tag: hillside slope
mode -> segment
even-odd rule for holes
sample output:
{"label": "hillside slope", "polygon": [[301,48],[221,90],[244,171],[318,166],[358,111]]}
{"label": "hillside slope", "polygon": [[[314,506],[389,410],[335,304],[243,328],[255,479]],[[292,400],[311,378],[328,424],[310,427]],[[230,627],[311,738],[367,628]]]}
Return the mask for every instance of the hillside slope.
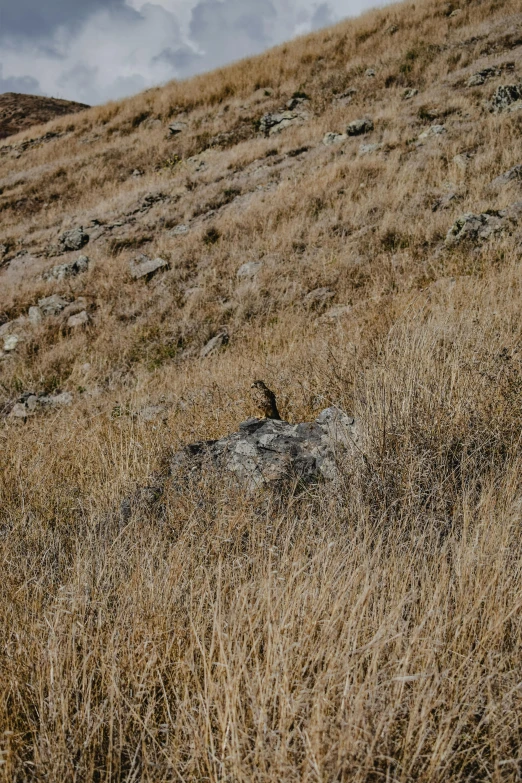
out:
{"label": "hillside slope", "polygon": [[79,112],[90,107],[84,104],[40,96],[12,93],[0,94],[0,140],[26,130],[35,125],[45,123],[55,118]]}
{"label": "hillside slope", "polygon": [[[36,127],[0,143],[0,490],[1,623],[0,748],[9,780],[411,781],[519,780],[520,774],[522,536],[520,531],[522,154],[522,14],[517,0],[428,0],[389,6],[221,70]],[[353,414],[363,433],[360,458],[342,464],[342,481],[247,498],[231,479],[210,471],[184,485],[168,477],[170,454],[185,443],[222,436],[252,414],[249,384],[261,377],[276,391],[282,416],[290,422],[309,421],[330,404]],[[160,499],[155,492],[159,476],[166,487]]]}

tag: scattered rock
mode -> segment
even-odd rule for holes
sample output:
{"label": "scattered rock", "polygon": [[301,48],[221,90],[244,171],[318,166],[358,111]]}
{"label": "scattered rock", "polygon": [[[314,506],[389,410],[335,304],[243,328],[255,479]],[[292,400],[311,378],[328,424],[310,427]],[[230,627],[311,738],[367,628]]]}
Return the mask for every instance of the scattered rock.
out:
{"label": "scattered rock", "polygon": [[84,310],[79,313],[75,315],[71,315],[68,319],[67,326],[72,329],[85,326],[89,323],[90,319],[87,311]]}
{"label": "scattered rock", "polygon": [[352,310],[352,306],[348,305],[339,305],[333,307],[326,312],[320,317],[319,321],[322,323],[333,323],[344,316],[348,315]]}
{"label": "scattered rock", "polygon": [[379,143],[372,144],[362,144],[359,148],[359,153],[358,151],[359,156],[364,156],[368,154],[371,154],[380,150],[383,145]]}
{"label": "scattered rock", "polygon": [[493,180],[490,185],[491,188],[499,188],[504,186],[511,182],[516,181],[522,180],[522,164],[517,164],[506,172]]}
{"label": "scattered rock", "polygon": [[467,80],[466,85],[468,87],[474,87],[483,85],[487,80],[493,77],[501,74],[501,70],[494,66],[490,66],[492,67],[487,67],[478,72],[474,74]]}
{"label": "scattered rock", "polygon": [[58,315],[69,303],[68,301],[58,294],[54,294],[51,296],[46,296],[42,299],[38,299],[38,306],[42,312],[43,315]]}
{"label": "scattered rock", "polygon": [[308,304],[313,305],[323,304],[335,297],[335,292],[327,287],[321,287],[311,291],[304,297],[304,301]]}
{"label": "scattered rock", "polygon": [[48,297],[43,298],[38,301],[38,305],[44,317],[45,316],[49,316],[58,315],[69,303],[68,301],[59,295],[55,294]]}
{"label": "scattered rock", "polygon": [[346,132],[348,136],[356,136],[364,134],[373,131],[374,124],[371,118],[365,117],[352,121],[348,126]]}
{"label": "scattered rock", "polygon": [[487,212],[479,214],[467,213],[458,218],[446,235],[445,246],[452,247],[467,242],[475,242],[483,241],[507,229],[510,225],[518,223],[522,214],[522,201],[514,204],[504,210]]}
{"label": "scattered rock", "polygon": [[189,232],[189,228],[187,225],[183,224],[179,224],[172,229],[168,232],[173,236],[179,236],[187,234]]}
{"label": "scattered rock", "polygon": [[206,343],[200,352],[200,358],[208,358],[218,353],[221,348],[228,344],[229,340],[228,332],[226,330],[222,330]]}
{"label": "scattered rock", "polygon": [[414,88],[405,89],[402,96],[404,100],[410,100],[414,98],[418,93],[418,89]]}
{"label": "scattered rock", "polygon": [[500,85],[494,92],[489,106],[491,111],[497,113],[507,110],[515,104],[522,100],[522,84],[515,85]]}
{"label": "scattered rock", "polygon": [[3,350],[6,352],[10,352],[14,351],[17,347],[20,341],[19,335],[13,334],[7,335],[3,338]]}
{"label": "scattered rock", "polygon": [[252,262],[247,262],[240,266],[235,276],[239,279],[250,279],[254,278],[259,271],[263,266],[262,262],[258,262],[250,261]]}
{"label": "scattered rock", "polygon": [[158,271],[166,269],[170,266],[167,261],[161,258],[152,259],[144,254],[142,254],[129,262],[129,268],[131,276],[135,281],[144,278],[149,279],[153,277]]}
{"label": "scattered rock", "polygon": [[466,171],[472,159],[472,155],[469,153],[460,153],[453,157],[453,161],[462,171]]}
{"label": "scattered rock", "polygon": [[358,452],[357,446],[360,436],[356,421],[337,408],[328,408],[321,413],[315,421],[295,424],[269,419],[249,419],[241,424],[238,431],[218,440],[194,443],[174,455],[171,464],[171,474],[180,478],[189,474],[196,474],[209,464],[233,474],[249,492],[264,487],[275,488],[294,478],[308,483],[322,479],[335,480],[339,475],[337,463],[340,458],[355,458]]}
{"label": "scattered rock", "polygon": [[433,125],[428,128],[419,135],[418,139],[423,140],[433,136],[445,134],[448,131],[444,125],[436,124],[438,125]]}
{"label": "scattered rock", "polygon": [[62,407],[71,405],[73,401],[72,393],[64,392],[53,395],[37,395],[32,392],[25,392],[12,407],[9,416],[16,419],[25,419],[37,412],[39,408],[54,407]]}
{"label": "scattered rock", "polygon": [[303,117],[290,111],[278,113],[273,114],[269,113],[265,114],[261,119],[259,125],[260,132],[267,136],[271,136],[279,133],[286,128],[302,120]]}
{"label": "scattered rock", "polygon": [[63,252],[73,251],[77,251],[83,248],[89,241],[89,235],[84,231],[83,227],[79,227],[65,232],[60,236],[59,241],[60,246]]}
{"label": "scattered rock", "polygon": [[376,75],[375,69],[369,68],[365,71],[365,76],[368,78],[374,78]]}
{"label": "scattered rock", "polygon": [[185,131],[187,127],[187,123],[182,121],[178,121],[169,125],[169,132],[170,136],[176,136]]}
{"label": "scattered rock", "polygon": [[58,265],[54,267],[43,275],[43,279],[48,280],[54,279],[57,280],[61,280],[72,277],[87,271],[90,261],[88,257],[83,255],[71,262]]}
{"label": "scattered rock", "polygon": [[30,306],[28,313],[28,319],[32,326],[36,326],[42,322],[43,314],[41,308],[36,306]]}
{"label": "scattered rock", "polygon": [[327,132],[323,138],[322,142],[325,146],[329,146],[341,143],[347,139],[347,134],[341,134],[333,132]]}

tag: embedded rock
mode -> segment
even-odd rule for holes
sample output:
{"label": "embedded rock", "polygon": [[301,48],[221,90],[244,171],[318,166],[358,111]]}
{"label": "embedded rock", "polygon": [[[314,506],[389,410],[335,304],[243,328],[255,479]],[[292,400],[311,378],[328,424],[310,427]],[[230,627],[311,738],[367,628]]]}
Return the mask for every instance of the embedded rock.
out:
{"label": "embedded rock", "polygon": [[11,334],[3,337],[3,350],[6,352],[10,352],[14,351],[17,347],[20,341],[20,337],[15,334]]}
{"label": "embedded rock", "polygon": [[495,90],[490,103],[490,110],[493,112],[498,113],[509,109],[512,105],[522,101],[522,84],[518,84],[516,85],[501,85]]}
{"label": "embedded rock", "polygon": [[85,233],[83,227],[80,227],[64,232],[59,239],[60,248],[62,252],[73,251],[77,251],[83,248],[89,241],[89,235]]}
{"label": "embedded rock", "polygon": [[511,182],[516,181],[522,181],[522,164],[517,164],[506,172],[493,180],[490,185],[491,188],[499,188],[504,186]]}
{"label": "embedded rock", "polygon": [[236,277],[239,279],[253,279],[262,267],[263,266],[262,262],[250,261],[252,262],[247,262],[240,266],[236,273]]}
{"label": "embedded rock", "polygon": [[58,265],[54,267],[43,275],[43,279],[48,280],[56,279],[60,281],[67,278],[72,277],[87,271],[89,264],[89,257],[82,255],[72,262]]}
{"label": "embedded rock", "polygon": [[167,269],[169,265],[167,261],[161,258],[151,259],[147,256],[142,254],[129,262],[129,269],[131,276],[135,281],[144,278],[149,279],[161,270]]}
{"label": "embedded rock", "polygon": [[336,144],[341,143],[347,139],[347,134],[341,134],[333,132],[327,132],[323,138],[323,144],[326,146],[330,146]]}
{"label": "embedded rock", "polygon": [[259,130],[266,136],[271,136],[281,132],[281,131],[290,126],[303,119],[301,116],[290,111],[284,111],[286,112],[274,113],[275,114],[267,113],[261,119],[259,125]]}
{"label": "embedded rock", "polygon": [[200,358],[207,358],[215,354],[223,347],[228,344],[229,340],[228,334],[226,330],[222,330],[204,345],[200,352]]}
{"label": "embedded rock", "polygon": [[446,247],[452,247],[467,242],[477,242],[486,240],[497,234],[501,233],[512,225],[517,224],[522,216],[522,201],[514,204],[504,210],[487,212],[478,214],[467,213],[458,218],[448,232],[445,242]]}
{"label": "embedded rock", "polygon": [[495,76],[499,76],[501,74],[501,70],[493,65],[492,67],[487,67],[476,73],[471,76],[466,83],[467,88],[468,87],[482,86],[487,80]]}
{"label": "embedded rock", "polygon": [[403,93],[403,100],[410,100],[414,98],[418,93],[418,89],[412,88],[408,88],[410,89],[406,89]]}
{"label": "embedded rock", "polygon": [[323,411],[315,421],[296,424],[270,419],[249,419],[241,424],[238,431],[217,440],[200,442],[189,445],[173,456],[170,472],[176,477],[200,472],[207,466],[228,472],[250,491],[263,487],[275,487],[293,479],[309,482],[323,479],[334,480],[339,476],[337,461],[346,457],[354,459],[357,453],[357,443],[360,437],[356,421],[338,408],[332,407]]}
{"label": "embedded rock", "polygon": [[187,124],[186,122],[179,121],[172,123],[169,127],[169,132],[171,136],[176,136],[186,130]]}
{"label": "embedded rock", "polygon": [[441,135],[447,132],[445,126],[438,124],[439,125],[434,125],[422,132],[419,136],[419,140],[423,140],[432,136]]}
{"label": "embedded rock", "polygon": [[69,303],[66,299],[56,294],[40,299],[38,305],[43,315],[46,316],[58,315]]}
{"label": "embedded rock", "polygon": [[36,306],[31,306],[28,311],[28,319],[32,326],[37,326],[42,321],[43,315],[41,308]]}
{"label": "embedded rock", "polygon": [[347,136],[356,136],[365,134],[374,130],[374,124],[371,118],[365,117],[352,121],[348,126],[346,132]]}
{"label": "embedded rock", "polygon": [[67,326],[72,329],[85,326],[89,323],[90,319],[87,311],[84,310],[79,313],[68,317]]}

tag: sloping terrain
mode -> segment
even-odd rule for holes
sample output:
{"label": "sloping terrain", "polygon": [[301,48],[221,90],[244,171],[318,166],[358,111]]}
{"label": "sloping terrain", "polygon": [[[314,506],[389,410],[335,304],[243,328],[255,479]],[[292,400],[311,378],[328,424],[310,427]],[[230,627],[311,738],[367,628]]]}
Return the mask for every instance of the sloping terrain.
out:
{"label": "sloping terrain", "polygon": [[45,123],[57,117],[73,114],[90,107],[80,103],[40,96],[12,93],[5,93],[0,95],[0,140],[28,129],[32,126]]}
{"label": "sloping terrain", "polygon": [[[517,780],[521,779],[521,482],[522,14],[516,0],[426,0],[389,6],[225,69],[62,119],[5,140],[0,146],[0,502],[1,609],[0,748],[8,780],[415,781]],[[253,413],[249,385],[258,377],[275,390],[281,415],[289,422],[309,421],[333,404],[355,417],[362,434],[359,458],[341,460],[339,481],[249,496],[226,474],[210,470],[186,482],[171,479],[170,456],[185,443],[222,437]]]}

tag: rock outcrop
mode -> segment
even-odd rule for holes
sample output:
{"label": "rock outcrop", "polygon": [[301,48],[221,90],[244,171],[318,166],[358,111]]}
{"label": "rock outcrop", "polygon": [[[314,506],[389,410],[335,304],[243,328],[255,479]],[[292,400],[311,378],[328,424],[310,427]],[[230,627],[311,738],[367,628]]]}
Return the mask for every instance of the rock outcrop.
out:
{"label": "rock outcrop", "polygon": [[249,492],[263,487],[278,486],[288,480],[297,479],[307,482],[324,479],[335,480],[339,475],[337,462],[344,457],[354,458],[359,452],[357,445],[360,435],[356,421],[337,408],[332,407],[322,411],[315,421],[295,424],[271,419],[249,419],[241,424],[238,431],[217,440],[198,442],[187,446],[172,457],[171,470],[173,476],[181,478],[196,474],[211,465],[235,477]]}
{"label": "rock outcrop", "polygon": [[501,233],[519,222],[522,215],[522,200],[503,210],[497,211],[491,210],[480,214],[466,213],[457,219],[448,232],[445,243],[448,248],[467,242],[477,242],[486,240],[497,234]]}

